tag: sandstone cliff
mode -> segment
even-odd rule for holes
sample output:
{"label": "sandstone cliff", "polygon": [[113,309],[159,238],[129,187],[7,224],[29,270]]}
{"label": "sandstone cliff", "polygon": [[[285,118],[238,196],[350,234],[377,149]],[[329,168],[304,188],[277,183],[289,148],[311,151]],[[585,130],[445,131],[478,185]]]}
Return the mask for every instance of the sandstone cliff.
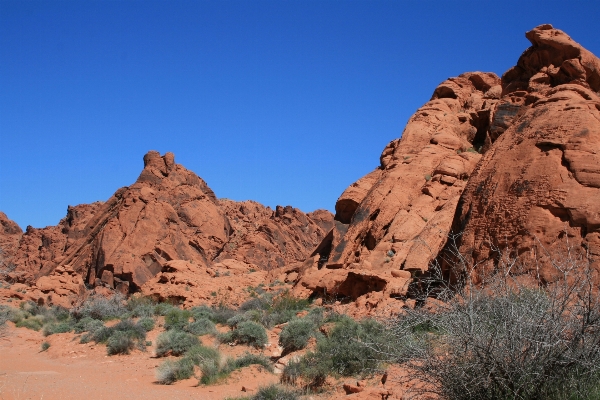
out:
{"label": "sandstone cliff", "polygon": [[304,295],[330,295],[370,307],[388,303],[394,298],[405,299],[411,278],[427,271],[431,261],[441,255],[451,232],[462,233],[459,243],[460,251],[477,263],[494,263],[494,248],[515,248],[518,254],[534,252],[536,242],[551,251],[565,234],[572,244],[600,259],[600,60],[560,31],[543,24],[526,34],[532,45],[519,59],[518,63],[500,78],[491,73],[473,72],[448,79],[436,88],[431,99],[411,117],[400,139],[393,140],[382,152],[379,168],[352,184],[336,202],[335,226],[316,249],[314,260],[300,270],[295,291]]}

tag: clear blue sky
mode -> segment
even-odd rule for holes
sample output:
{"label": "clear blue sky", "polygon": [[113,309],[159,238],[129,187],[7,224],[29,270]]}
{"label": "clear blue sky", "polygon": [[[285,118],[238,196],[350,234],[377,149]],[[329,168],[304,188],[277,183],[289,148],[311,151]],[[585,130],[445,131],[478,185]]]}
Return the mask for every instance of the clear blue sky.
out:
{"label": "clear blue sky", "polygon": [[290,204],[307,212],[319,208],[333,210],[337,198],[348,185],[377,166],[380,153],[389,141],[400,136],[408,117],[430,97],[436,85],[448,77],[475,70],[504,73],[529,45],[523,33],[541,23],[551,23],[600,56],[600,2],[596,1],[256,1],[0,1],[0,209],[23,227],[54,225],[65,215],[67,206],[108,199],[117,188],[133,183],[143,167],[142,157],[149,149],[175,152],[176,161],[204,178],[218,196],[237,200],[252,199],[271,206]]}

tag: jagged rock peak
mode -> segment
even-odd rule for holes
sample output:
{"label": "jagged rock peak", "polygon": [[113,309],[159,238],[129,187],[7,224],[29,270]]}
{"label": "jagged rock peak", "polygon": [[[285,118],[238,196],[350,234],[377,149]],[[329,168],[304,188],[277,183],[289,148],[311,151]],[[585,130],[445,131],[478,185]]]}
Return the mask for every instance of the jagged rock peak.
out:
{"label": "jagged rock peak", "polygon": [[533,44],[521,56],[516,65],[505,73],[502,78],[503,94],[523,90],[530,92],[536,92],[545,87],[553,87],[568,83],[579,85],[596,92],[600,92],[600,61],[589,51],[576,42],[565,33],[549,24],[543,24],[526,33],[526,37]]}

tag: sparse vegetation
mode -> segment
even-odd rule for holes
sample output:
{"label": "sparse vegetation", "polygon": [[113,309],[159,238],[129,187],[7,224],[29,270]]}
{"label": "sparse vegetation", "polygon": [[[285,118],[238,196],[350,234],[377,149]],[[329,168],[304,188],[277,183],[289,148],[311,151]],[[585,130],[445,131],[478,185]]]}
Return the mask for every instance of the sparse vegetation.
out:
{"label": "sparse vegetation", "polygon": [[244,321],[239,324],[236,329],[233,330],[224,334],[219,335],[219,340],[223,342],[233,342],[251,345],[257,348],[263,347],[267,344],[268,340],[265,328],[261,325],[252,321]]}
{"label": "sparse vegetation", "polygon": [[310,338],[314,336],[315,326],[314,322],[307,318],[302,319],[298,319],[288,322],[283,328],[279,337],[279,343],[283,348],[285,353],[287,353],[305,348]]}
{"label": "sparse vegetation", "polygon": [[49,342],[43,342],[41,345],[40,352],[42,352],[47,351],[50,347],[51,346]]}
{"label": "sparse vegetation", "polygon": [[291,383],[297,383],[299,378],[309,387],[317,387],[322,385],[328,376],[338,377],[342,376],[365,375],[373,373],[386,358],[378,349],[388,341],[390,336],[382,325],[372,320],[358,322],[346,317],[340,319],[327,337],[323,337],[318,340],[316,350],[307,352],[300,360],[290,362],[283,371],[283,381]]}
{"label": "sparse vegetation", "polygon": [[291,391],[279,385],[269,385],[271,386],[263,387],[259,388],[256,394],[250,399],[255,400],[296,400],[300,397],[293,391]]}
{"label": "sparse vegetation", "polygon": [[192,334],[186,332],[175,330],[170,330],[159,335],[156,341],[156,354],[159,358],[169,354],[176,356],[181,355],[193,347],[200,344],[198,337]]}

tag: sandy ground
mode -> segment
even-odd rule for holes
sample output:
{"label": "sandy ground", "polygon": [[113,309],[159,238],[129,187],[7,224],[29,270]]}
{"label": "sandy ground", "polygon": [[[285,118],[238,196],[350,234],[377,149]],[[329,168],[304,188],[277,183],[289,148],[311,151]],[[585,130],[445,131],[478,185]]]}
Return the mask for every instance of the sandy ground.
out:
{"label": "sandy ground", "polygon": [[[225,381],[220,384],[211,386],[198,386],[195,378],[177,382],[171,386],[160,385],[155,382],[155,369],[164,359],[154,358],[151,349],[145,352],[136,351],[129,355],[106,356],[106,346],[93,344],[80,344],[78,336],[72,333],[57,334],[45,337],[41,333],[23,328],[16,328],[9,322],[7,336],[0,338],[0,399],[145,399],[219,399],[252,395],[259,386],[265,386],[279,381],[279,376],[271,373],[258,366],[252,366],[236,371]],[[244,346],[234,346],[231,353],[241,353],[251,349]],[[47,351],[41,352],[41,345],[46,340],[51,346]],[[148,340],[154,341],[159,332],[153,331],[148,336]],[[241,391],[243,386],[251,390],[245,392]]]}

